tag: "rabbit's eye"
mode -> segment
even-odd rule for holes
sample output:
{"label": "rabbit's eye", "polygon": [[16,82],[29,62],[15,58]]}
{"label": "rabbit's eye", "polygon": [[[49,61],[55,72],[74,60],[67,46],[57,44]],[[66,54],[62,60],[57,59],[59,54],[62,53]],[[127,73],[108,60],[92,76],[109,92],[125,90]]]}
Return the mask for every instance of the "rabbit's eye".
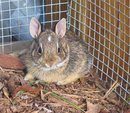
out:
{"label": "rabbit's eye", "polygon": [[37,51],[40,55],[42,52],[42,50],[40,46]]}
{"label": "rabbit's eye", "polygon": [[58,48],[58,53],[62,52],[61,51],[61,48]]}
{"label": "rabbit's eye", "polygon": [[39,50],[37,50],[40,55],[43,53],[43,47],[42,43],[40,43],[38,49]]}
{"label": "rabbit's eye", "polygon": [[58,48],[58,53],[62,52],[61,51],[61,48]]}

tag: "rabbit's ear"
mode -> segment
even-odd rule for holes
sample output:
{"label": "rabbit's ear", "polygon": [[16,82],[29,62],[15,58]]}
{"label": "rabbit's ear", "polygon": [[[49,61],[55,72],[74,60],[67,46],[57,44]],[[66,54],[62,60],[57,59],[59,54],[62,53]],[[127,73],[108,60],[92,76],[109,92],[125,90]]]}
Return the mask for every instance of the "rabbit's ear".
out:
{"label": "rabbit's ear", "polygon": [[30,28],[30,33],[33,38],[34,38],[38,37],[41,31],[41,25],[38,20],[34,17],[33,17],[30,22],[30,26],[29,30]]}
{"label": "rabbit's ear", "polygon": [[55,32],[56,34],[61,36],[62,38],[65,34],[66,32],[66,20],[67,19],[63,18],[56,24]]}

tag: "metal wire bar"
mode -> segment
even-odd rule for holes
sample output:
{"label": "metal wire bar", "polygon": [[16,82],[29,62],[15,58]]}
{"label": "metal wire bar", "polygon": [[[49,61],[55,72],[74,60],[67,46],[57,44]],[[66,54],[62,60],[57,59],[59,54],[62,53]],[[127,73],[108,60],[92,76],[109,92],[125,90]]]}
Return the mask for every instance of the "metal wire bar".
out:
{"label": "metal wire bar", "polygon": [[[123,9],[128,9],[130,8],[126,5],[126,1],[122,2],[119,0],[115,2],[115,1],[111,4],[110,0],[106,1],[100,0],[102,1],[90,1],[88,0],[86,1],[87,5],[83,1],[77,0],[72,0],[70,5],[69,8],[70,12],[74,12],[74,14],[68,14],[70,22],[68,23],[70,27],[70,29],[77,33],[77,34],[83,38],[88,37],[90,41],[87,42],[88,47],[92,49],[91,53],[97,63],[92,66],[97,69],[97,73],[101,74],[99,76],[101,80],[105,79],[105,81],[110,82],[111,85],[115,80],[119,80],[120,82],[119,88],[115,89],[115,91],[119,97],[126,101],[129,105],[130,103],[127,99],[130,94],[129,86],[130,88],[130,66],[129,59],[125,59],[130,57],[129,50],[128,51],[129,46],[129,42],[128,40],[129,34],[123,29],[126,28],[130,29],[129,28],[129,24],[127,22],[125,18],[129,18],[126,11],[121,9],[122,7],[126,7]],[[84,13],[80,13],[82,8],[86,9],[86,10],[85,16]],[[86,25],[87,21],[82,21],[81,17],[82,17],[89,21]],[[82,29],[81,30],[82,26],[86,28],[87,29],[89,29],[88,32],[86,30]],[[77,27],[76,23],[77,24],[78,22],[79,26]],[[81,18],[76,18],[78,17],[75,15],[77,15]],[[101,6],[103,2],[104,6]],[[113,22],[111,22],[111,19],[113,19]],[[108,35],[105,35],[107,31]],[[123,34],[124,38],[121,38]],[[112,32],[112,27],[114,28]],[[123,24],[124,28],[122,29]],[[114,11],[110,10],[113,9]],[[72,22],[74,21],[75,23]],[[95,54],[96,51],[96,56]]]}
{"label": "metal wire bar", "polygon": [[[100,32],[94,31],[96,30],[92,28],[87,25],[87,23],[85,26],[85,23],[79,21],[79,23],[83,24],[86,28],[87,27],[92,30],[96,33],[104,37],[105,36],[99,33]],[[86,34],[82,31],[79,30],[81,29],[74,27],[76,26],[72,25],[74,28],[83,33],[84,33],[84,35]],[[125,52],[126,51],[121,48],[120,49],[126,54],[129,55],[129,53]],[[109,40],[111,44],[116,44],[112,42],[108,39],[106,38],[105,38],[108,42]],[[77,19],[72,16],[69,16],[72,18],[77,21],[79,20]],[[124,42],[127,46],[128,46],[128,44]],[[114,46],[118,48],[118,46],[116,45]],[[100,26],[100,25],[96,23],[96,24]],[[121,41],[123,40],[118,39]],[[92,21],[94,22],[93,19]],[[126,63],[128,63],[127,61]],[[106,31],[107,31],[107,30],[106,29]],[[110,31],[110,33],[111,33],[111,32]],[[91,37],[91,36],[90,35],[90,37]],[[123,59],[122,58],[122,60],[123,60]]]}
{"label": "metal wire bar", "polygon": [[[15,41],[20,41],[23,35],[25,38],[30,37],[30,32],[29,34],[28,28],[31,17],[32,17],[36,16],[39,20],[42,25],[46,25],[49,24],[52,28],[53,26],[53,24],[59,21],[59,20],[64,16],[62,15],[67,13],[67,7],[68,3],[67,0],[55,0],[57,1],[49,0],[22,0],[9,0],[3,1],[5,0],[0,0],[0,38],[0,52],[4,53],[5,51],[6,53],[6,47],[10,48],[10,52],[12,49],[12,43]],[[46,22],[44,18],[48,16],[49,14],[51,18],[46,19]],[[59,16],[59,18],[55,18],[55,14]],[[48,6],[49,8],[49,10],[45,10]],[[8,24],[4,24],[7,22],[9,22]],[[59,7],[55,9],[54,8],[54,7]],[[22,40],[24,40],[23,38]],[[4,17],[5,16],[7,17]],[[24,23],[21,23],[22,22]]]}

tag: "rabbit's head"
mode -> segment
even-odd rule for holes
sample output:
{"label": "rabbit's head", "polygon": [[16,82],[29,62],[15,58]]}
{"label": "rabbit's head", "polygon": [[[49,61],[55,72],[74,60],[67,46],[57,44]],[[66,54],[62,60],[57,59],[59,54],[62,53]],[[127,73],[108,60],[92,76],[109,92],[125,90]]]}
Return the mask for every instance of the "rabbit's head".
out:
{"label": "rabbit's head", "polygon": [[55,30],[55,32],[54,32],[51,30],[45,30],[45,32],[41,32],[41,25],[37,19],[33,17],[31,20],[30,25],[30,32],[31,36],[35,39],[35,43],[33,47],[32,56],[36,64],[41,65],[44,69],[49,70],[57,68],[63,66],[68,61],[69,53],[69,47],[67,42],[65,38],[66,28],[66,19],[64,18],[59,21],[56,25]]}

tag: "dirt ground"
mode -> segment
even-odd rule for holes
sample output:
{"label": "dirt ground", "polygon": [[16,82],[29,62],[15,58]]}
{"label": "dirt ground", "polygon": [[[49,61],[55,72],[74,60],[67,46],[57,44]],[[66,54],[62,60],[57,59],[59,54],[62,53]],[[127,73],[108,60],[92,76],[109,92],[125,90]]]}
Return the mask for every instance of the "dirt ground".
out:
{"label": "dirt ground", "polygon": [[114,94],[109,86],[108,88],[109,85],[99,80],[97,75],[96,75],[94,70],[91,71],[91,74],[86,75],[86,77],[79,80],[72,84],[65,85],[63,86],[59,86],[55,84],[48,84],[37,80],[28,82],[25,82],[23,78],[24,78],[25,74],[22,69],[23,67],[20,65],[22,68],[18,68],[16,69],[17,66],[12,69],[9,68],[13,65],[12,64],[8,65],[8,69],[6,68],[6,64],[2,64],[0,68],[0,113],[130,113],[129,111],[129,107],[126,103],[122,101],[118,101],[118,99],[115,93]]}

